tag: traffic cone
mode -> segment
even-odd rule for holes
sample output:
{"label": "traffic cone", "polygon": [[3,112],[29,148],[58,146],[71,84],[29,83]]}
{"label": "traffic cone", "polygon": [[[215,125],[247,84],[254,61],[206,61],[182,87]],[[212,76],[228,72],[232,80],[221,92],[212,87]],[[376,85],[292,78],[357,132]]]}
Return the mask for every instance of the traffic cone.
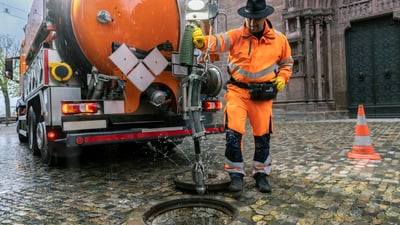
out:
{"label": "traffic cone", "polygon": [[359,159],[363,159],[380,160],[381,158],[379,154],[375,153],[372,145],[371,142],[370,132],[366,121],[366,118],[363,105],[359,105],[358,108],[358,112],[357,123],[355,131],[355,139],[352,151],[348,153],[348,158]]}

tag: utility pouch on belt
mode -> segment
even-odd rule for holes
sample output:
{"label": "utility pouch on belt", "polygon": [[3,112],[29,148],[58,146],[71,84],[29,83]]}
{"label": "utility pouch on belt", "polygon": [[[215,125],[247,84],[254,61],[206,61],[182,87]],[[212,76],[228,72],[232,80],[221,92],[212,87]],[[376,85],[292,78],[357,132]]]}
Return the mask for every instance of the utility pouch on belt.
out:
{"label": "utility pouch on belt", "polygon": [[277,85],[274,83],[266,82],[268,83],[254,83],[248,84],[249,91],[251,100],[270,100],[275,98],[277,94]]}

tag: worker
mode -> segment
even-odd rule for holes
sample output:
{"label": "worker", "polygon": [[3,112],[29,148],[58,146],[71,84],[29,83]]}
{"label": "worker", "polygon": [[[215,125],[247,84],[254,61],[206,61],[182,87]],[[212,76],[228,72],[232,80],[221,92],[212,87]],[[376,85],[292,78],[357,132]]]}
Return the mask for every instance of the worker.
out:
{"label": "worker", "polygon": [[208,49],[212,52],[228,52],[227,70],[231,78],[227,83],[225,96],[226,102],[225,110],[226,138],[226,145],[225,154],[226,162],[224,168],[230,175],[231,181],[229,185],[230,191],[239,192],[243,190],[244,183],[243,178],[246,174],[244,170],[244,164],[242,152],[242,138],[245,132],[246,120],[249,119],[255,144],[253,170],[251,174],[255,180],[256,186],[260,192],[267,193],[272,191],[267,178],[271,173],[270,135],[273,131],[272,116],[272,107],[275,94],[283,89],[290,79],[294,62],[291,55],[291,48],[284,34],[274,29],[267,17],[274,12],[274,8],[266,4],[266,0],[248,0],[246,6],[239,8],[237,13],[244,18],[244,24],[238,29],[233,29],[225,32],[205,37],[200,27],[195,28],[192,36],[195,47],[203,51]]}

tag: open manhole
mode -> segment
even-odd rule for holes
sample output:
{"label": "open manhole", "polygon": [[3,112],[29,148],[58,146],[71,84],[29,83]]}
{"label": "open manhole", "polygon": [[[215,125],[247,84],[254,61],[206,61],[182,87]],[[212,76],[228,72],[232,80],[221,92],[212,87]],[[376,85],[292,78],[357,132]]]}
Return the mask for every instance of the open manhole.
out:
{"label": "open manhole", "polygon": [[[212,191],[224,190],[228,187],[231,180],[229,175],[230,174],[223,170],[215,170],[211,169],[206,171],[206,174],[204,182],[207,190]],[[190,190],[196,190],[196,187],[194,182],[192,178],[192,171],[186,171],[188,172],[181,173],[175,176],[174,179],[175,186],[181,189]]]}
{"label": "open manhole", "polygon": [[158,204],[154,206],[143,214],[143,221],[148,225],[211,225],[226,225],[232,223],[238,215],[237,209],[228,203],[220,200],[207,198],[188,198],[184,199],[177,199]]}

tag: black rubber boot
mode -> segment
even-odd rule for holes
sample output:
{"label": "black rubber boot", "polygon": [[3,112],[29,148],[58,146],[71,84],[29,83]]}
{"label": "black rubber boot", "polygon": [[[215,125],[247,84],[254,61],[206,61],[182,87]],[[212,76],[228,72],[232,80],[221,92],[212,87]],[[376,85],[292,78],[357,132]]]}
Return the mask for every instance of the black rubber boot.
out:
{"label": "black rubber boot", "polygon": [[262,173],[257,173],[254,176],[255,181],[256,179],[256,186],[259,191],[263,193],[270,193],[271,191],[271,186],[270,186],[266,177],[266,174]]}
{"label": "black rubber boot", "polygon": [[244,182],[243,181],[243,177],[241,176],[231,176],[231,181],[229,185],[229,190],[233,192],[238,192],[243,191]]}

